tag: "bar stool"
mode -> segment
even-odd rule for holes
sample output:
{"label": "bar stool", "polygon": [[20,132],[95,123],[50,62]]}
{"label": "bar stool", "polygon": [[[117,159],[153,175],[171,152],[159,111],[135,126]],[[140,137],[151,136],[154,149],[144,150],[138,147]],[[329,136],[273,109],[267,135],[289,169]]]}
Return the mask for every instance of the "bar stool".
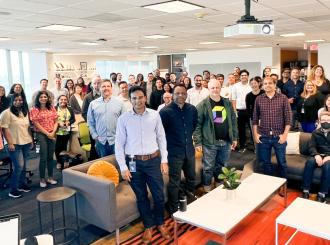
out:
{"label": "bar stool", "polygon": [[[38,206],[39,223],[40,229],[40,234],[44,233],[42,229],[41,210],[41,203],[46,203],[50,204],[52,230],[49,234],[53,234],[54,244],[61,244],[63,245],[70,244],[76,240],[78,241],[78,244],[80,244],[79,237],[79,227],[78,214],[77,205],[76,190],[68,187],[56,187],[58,188],[53,188],[46,191],[42,192],[37,196]],[[64,208],[64,201],[74,196],[75,207],[75,211],[76,229],[68,227],[66,227],[66,224]],[[55,229],[54,220],[54,202],[61,202],[63,222],[63,227]],[[56,243],[55,234],[60,231],[64,231],[64,241],[61,243]],[[66,231],[69,231],[73,233],[72,239],[67,240]]]}

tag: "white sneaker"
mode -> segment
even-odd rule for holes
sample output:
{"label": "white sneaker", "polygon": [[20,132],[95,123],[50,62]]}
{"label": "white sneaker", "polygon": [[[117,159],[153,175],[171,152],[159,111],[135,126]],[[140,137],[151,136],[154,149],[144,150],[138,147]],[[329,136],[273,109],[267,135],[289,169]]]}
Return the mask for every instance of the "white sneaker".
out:
{"label": "white sneaker", "polygon": [[47,179],[47,183],[48,183],[52,185],[56,185],[57,183],[57,181],[51,178],[49,178]]}
{"label": "white sneaker", "polygon": [[57,169],[61,169],[61,164],[59,163],[57,163],[56,166]]}
{"label": "white sneaker", "polygon": [[40,180],[40,187],[44,188],[47,187],[47,184],[45,180]]}

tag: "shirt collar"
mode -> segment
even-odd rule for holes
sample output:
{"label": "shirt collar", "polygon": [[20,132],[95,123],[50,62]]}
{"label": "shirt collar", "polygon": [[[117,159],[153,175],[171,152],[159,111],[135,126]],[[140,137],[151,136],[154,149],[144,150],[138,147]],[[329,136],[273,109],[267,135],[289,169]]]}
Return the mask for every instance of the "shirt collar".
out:
{"label": "shirt collar", "polygon": [[[141,116],[141,115],[136,113],[133,108],[129,111],[129,112],[133,115]],[[150,111],[150,109],[149,108],[145,108],[145,110],[143,114],[142,115],[142,116],[149,113]]]}

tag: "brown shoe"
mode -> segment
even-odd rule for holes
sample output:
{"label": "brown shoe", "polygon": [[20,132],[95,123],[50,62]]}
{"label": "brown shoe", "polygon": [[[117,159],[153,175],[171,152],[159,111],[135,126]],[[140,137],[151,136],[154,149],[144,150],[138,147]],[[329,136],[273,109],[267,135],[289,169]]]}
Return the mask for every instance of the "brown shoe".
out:
{"label": "brown shoe", "polygon": [[285,195],[285,189],[282,185],[282,188],[281,186],[278,192],[278,194],[282,197],[286,196]]}
{"label": "brown shoe", "polygon": [[146,244],[151,244],[152,238],[152,228],[146,228],[143,235],[142,240],[143,243]]}
{"label": "brown shoe", "polygon": [[171,237],[168,231],[165,227],[164,225],[159,225],[161,226],[157,226],[158,231],[159,231],[164,239],[171,239]]}

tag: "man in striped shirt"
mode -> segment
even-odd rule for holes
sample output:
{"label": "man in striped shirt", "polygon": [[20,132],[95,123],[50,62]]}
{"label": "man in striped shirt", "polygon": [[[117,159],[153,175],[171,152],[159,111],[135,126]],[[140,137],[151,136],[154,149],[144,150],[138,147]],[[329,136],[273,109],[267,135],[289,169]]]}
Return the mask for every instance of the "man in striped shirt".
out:
{"label": "man in striped shirt", "polygon": [[263,82],[263,86],[265,93],[256,98],[253,116],[253,130],[255,141],[257,145],[257,158],[258,162],[263,168],[265,174],[270,175],[274,175],[271,160],[271,150],[274,149],[279,169],[280,177],[286,178],[287,170],[286,153],[287,137],[291,123],[291,110],[290,105],[286,96],[276,92],[276,85],[274,80],[270,77],[266,77]]}

